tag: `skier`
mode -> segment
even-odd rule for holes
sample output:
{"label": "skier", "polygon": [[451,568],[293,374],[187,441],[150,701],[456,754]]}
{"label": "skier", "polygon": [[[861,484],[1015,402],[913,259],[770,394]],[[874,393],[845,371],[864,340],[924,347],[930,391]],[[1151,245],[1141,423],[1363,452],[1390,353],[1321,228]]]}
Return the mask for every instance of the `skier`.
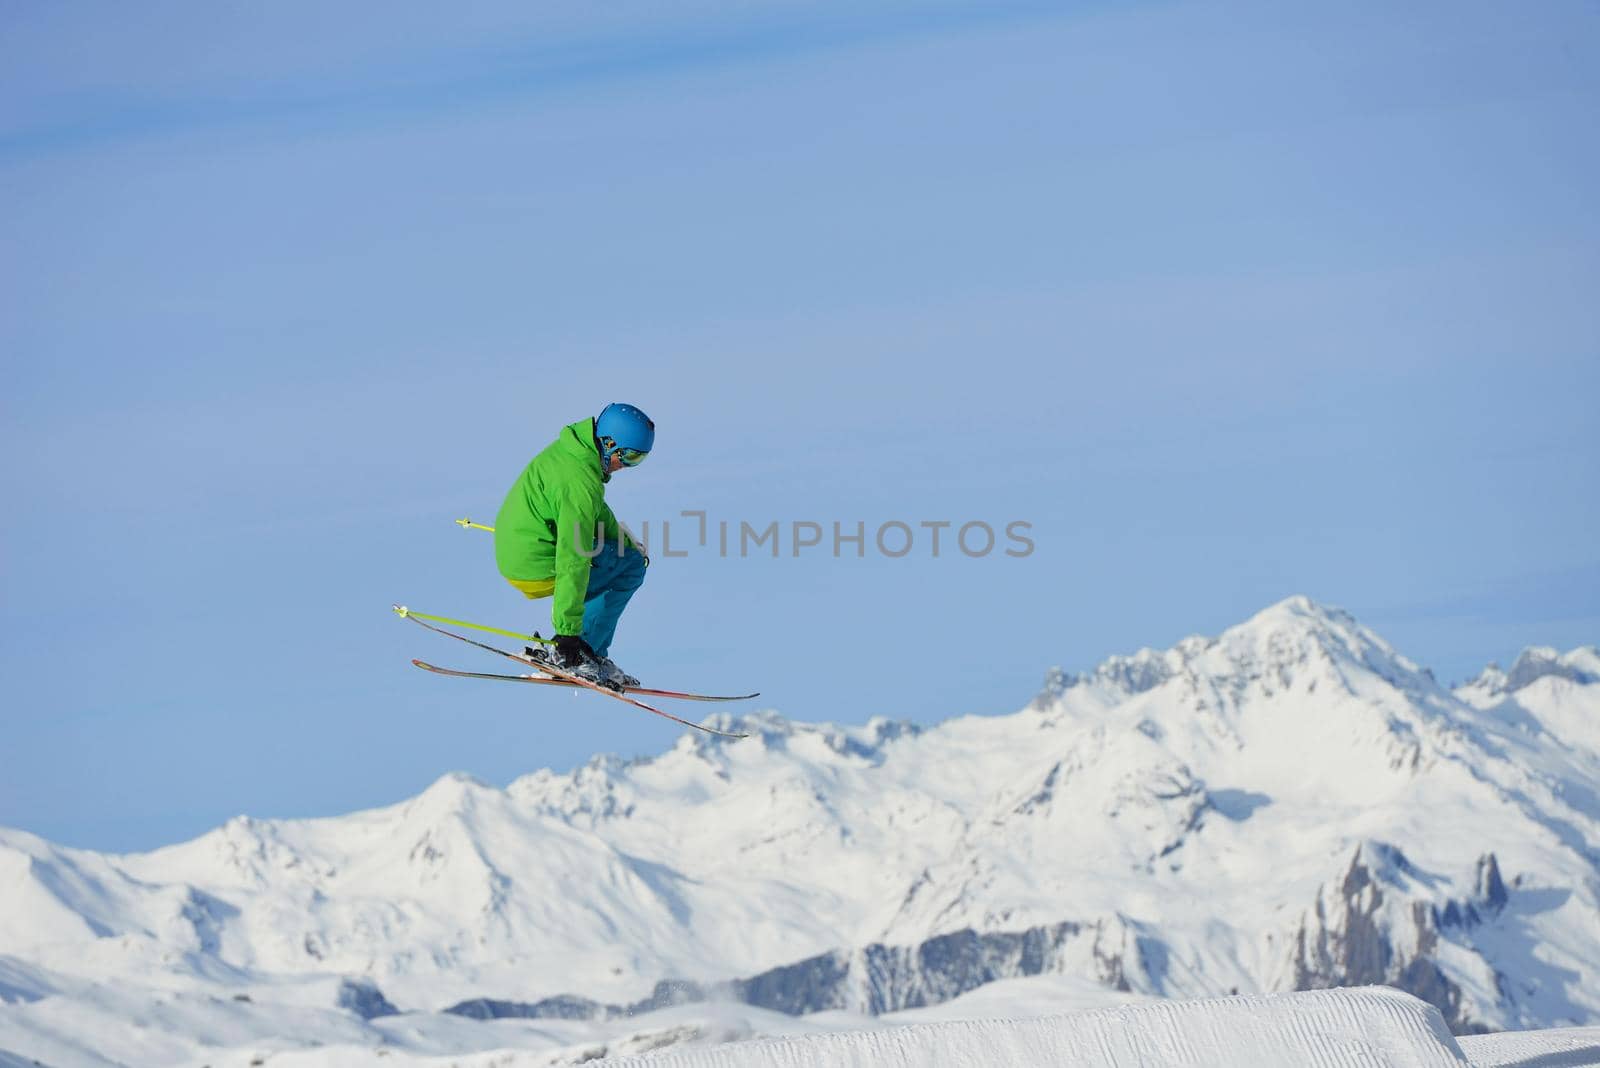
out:
{"label": "skier", "polygon": [[654,444],[654,424],[639,408],[612,402],[596,417],[570,424],[529,463],[509,491],[494,521],[497,568],[510,584],[531,599],[553,596],[554,646],[529,649],[530,654],[585,679],[615,689],[639,685],[639,680],[623,671],[608,655],[620,615],[644,580],[648,558],[604,501],[604,486],[616,471],[641,464]]}

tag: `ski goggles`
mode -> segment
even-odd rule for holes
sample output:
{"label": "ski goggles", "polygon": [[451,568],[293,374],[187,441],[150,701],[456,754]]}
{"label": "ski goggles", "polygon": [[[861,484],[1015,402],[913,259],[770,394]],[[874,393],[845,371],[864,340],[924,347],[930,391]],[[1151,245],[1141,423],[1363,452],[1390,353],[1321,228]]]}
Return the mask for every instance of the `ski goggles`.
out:
{"label": "ski goggles", "polygon": [[618,447],[613,453],[625,467],[633,467],[641,464],[648,455],[648,451],[629,448],[622,448]]}

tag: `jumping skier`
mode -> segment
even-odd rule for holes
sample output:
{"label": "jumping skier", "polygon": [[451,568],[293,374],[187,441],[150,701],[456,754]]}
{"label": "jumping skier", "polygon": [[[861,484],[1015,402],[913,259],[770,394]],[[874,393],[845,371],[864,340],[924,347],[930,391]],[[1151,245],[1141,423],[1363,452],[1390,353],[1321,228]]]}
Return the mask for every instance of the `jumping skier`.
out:
{"label": "jumping skier", "polygon": [[530,649],[530,653],[582,678],[615,689],[639,685],[639,680],[621,670],[608,656],[620,615],[644,580],[648,559],[604,501],[604,487],[615,471],[640,464],[654,445],[654,424],[639,408],[612,402],[596,417],[570,424],[528,464],[509,491],[494,521],[496,565],[510,584],[531,599],[553,596],[553,646]]}

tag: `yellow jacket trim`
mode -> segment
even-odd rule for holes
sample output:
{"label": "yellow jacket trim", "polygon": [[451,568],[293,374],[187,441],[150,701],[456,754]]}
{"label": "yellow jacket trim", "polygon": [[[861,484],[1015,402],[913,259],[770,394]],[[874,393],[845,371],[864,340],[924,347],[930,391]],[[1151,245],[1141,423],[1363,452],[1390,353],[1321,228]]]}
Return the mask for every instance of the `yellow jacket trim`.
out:
{"label": "yellow jacket trim", "polygon": [[537,599],[551,596],[555,590],[556,582],[555,577],[544,579],[518,579],[506,578],[507,582],[530,599]]}

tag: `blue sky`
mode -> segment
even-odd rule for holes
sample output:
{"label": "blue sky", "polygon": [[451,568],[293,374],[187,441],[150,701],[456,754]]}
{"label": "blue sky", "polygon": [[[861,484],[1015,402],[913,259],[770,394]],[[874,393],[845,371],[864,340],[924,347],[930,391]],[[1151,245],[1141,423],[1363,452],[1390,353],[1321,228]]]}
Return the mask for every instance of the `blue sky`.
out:
{"label": "blue sky", "polygon": [[395,620],[390,603],[521,628],[547,627],[547,603],[526,603],[496,576],[488,536],[455,528],[458,515],[490,521],[511,479],[561,425],[627,399],[657,418],[657,454],[611,483],[610,502],[633,525],[697,508],[734,522],[1028,521],[1036,548],[1029,557],[781,558],[658,557],[613,649],[626,668],[669,686],[763,689],[762,704],[802,719],[937,718],[1015,710],[1052,664],[1083,671],[1107,655],[1217,631],[1294,592],[1345,607],[1448,680],[1531,645],[1600,641],[1600,430],[1600,217],[1596,8],[1551,4],[1252,4],[484,4],[444,21],[431,5],[9,6],[0,17],[0,345],[5,358],[0,531],[0,822],[95,849],[142,849],[202,832],[232,815],[315,816],[400,800],[452,769],[495,782],[606,752],[659,752],[679,732],[603,699],[426,677],[408,657],[494,671],[495,663]]}

